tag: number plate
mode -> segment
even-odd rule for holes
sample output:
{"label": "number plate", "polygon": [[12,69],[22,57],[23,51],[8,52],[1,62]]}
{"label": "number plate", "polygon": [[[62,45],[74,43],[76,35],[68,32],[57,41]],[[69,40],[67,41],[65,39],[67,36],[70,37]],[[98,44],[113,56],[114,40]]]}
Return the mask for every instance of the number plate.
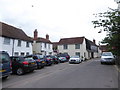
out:
{"label": "number plate", "polygon": [[0,72],[5,72],[7,70],[0,70]]}
{"label": "number plate", "polygon": [[34,64],[36,63],[32,63],[30,64]]}

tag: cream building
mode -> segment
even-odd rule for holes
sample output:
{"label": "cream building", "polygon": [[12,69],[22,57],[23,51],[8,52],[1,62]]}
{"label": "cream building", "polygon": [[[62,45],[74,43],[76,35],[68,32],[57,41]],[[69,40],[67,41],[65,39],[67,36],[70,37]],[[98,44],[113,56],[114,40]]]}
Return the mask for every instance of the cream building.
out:
{"label": "cream building", "polygon": [[72,38],[66,38],[60,39],[60,41],[58,43],[58,52],[61,53],[67,53],[71,56],[77,55],[84,59],[88,59],[98,57],[98,47],[95,43],[95,41],[93,42],[89,40],[84,37],[74,37]]}
{"label": "cream building", "polygon": [[47,33],[46,38],[44,38],[38,37],[38,33],[36,29],[34,32],[33,46],[33,52],[34,54],[38,53],[44,55],[49,55],[53,54],[53,46],[50,40],[49,41],[49,36]]}

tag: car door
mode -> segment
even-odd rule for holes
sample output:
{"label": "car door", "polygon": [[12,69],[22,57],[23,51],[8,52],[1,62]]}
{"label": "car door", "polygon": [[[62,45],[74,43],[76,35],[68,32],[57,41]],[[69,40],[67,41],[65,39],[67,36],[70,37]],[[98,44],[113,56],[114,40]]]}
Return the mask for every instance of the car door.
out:
{"label": "car door", "polygon": [[12,57],[12,69],[14,73],[20,66],[19,62],[19,58],[15,57]]}

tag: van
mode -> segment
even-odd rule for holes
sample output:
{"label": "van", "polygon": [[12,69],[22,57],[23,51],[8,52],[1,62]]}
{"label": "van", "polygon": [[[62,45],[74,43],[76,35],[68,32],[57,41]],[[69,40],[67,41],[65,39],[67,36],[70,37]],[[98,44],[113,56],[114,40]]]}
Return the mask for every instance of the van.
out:
{"label": "van", "polygon": [[5,79],[11,74],[11,64],[10,57],[8,53],[4,51],[0,51],[0,78]]}

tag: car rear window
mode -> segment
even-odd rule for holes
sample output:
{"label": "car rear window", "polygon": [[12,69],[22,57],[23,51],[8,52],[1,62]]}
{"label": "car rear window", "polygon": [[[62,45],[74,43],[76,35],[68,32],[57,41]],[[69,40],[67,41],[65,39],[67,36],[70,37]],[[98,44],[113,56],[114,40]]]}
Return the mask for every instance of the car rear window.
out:
{"label": "car rear window", "polygon": [[8,55],[4,53],[0,53],[0,63],[5,62],[11,61],[10,60],[10,59]]}

